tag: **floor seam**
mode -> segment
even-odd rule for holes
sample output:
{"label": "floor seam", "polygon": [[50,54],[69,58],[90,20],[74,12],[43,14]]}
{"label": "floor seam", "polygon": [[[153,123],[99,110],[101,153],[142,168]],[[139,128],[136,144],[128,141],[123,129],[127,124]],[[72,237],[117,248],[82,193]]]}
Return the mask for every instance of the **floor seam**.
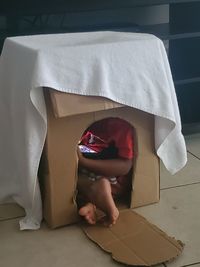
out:
{"label": "floor seam", "polygon": [[19,216],[10,218],[0,219],[0,223],[3,222],[16,219],[19,218],[23,218],[25,216]]}
{"label": "floor seam", "polygon": [[180,266],[180,267],[184,267],[193,266],[197,264],[200,264],[200,261],[197,262],[185,265]]}
{"label": "floor seam", "polygon": [[187,152],[196,158],[200,160],[200,157],[197,156],[191,152],[187,150]]}
{"label": "floor seam", "polygon": [[174,188],[183,187],[190,186],[191,185],[200,184],[200,180],[199,182],[197,182],[186,184],[173,186],[164,188],[159,189],[161,190],[165,190]]}

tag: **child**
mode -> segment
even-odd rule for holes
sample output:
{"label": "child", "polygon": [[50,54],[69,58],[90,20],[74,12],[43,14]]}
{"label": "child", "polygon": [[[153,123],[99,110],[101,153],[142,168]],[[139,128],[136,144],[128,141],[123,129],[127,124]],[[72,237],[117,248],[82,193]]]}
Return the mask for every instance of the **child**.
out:
{"label": "child", "polygon": [[92,124],[84,133],[82,137],[78,148],[79,168],[81,172],[87,174],[88,178],[80,176],[78,180],[78,191],[83,197],[85,201],[84,205],[79,210],[79,214],[84,217],[89,224],[96,224],[96,208],[104,212],[106,216],[103,219],[103,223],[108,226],[111,226],[115,224],[119,216],[119,212],[115,204],[115,199],[127,193],[130,188],[131,183],[127,175],[132,168],[133,156],[133,129],[131,125],[125,121],[119,118],[106,118]]}

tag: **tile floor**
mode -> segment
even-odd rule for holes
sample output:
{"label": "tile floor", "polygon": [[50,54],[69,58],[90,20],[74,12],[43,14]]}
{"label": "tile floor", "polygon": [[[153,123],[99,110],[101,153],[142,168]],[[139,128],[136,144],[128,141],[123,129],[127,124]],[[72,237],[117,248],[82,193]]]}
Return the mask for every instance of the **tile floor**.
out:
{"label": "tile floor", "polygon": [[[56,230],[49,230],[44,223],[39,231],[26,231],[20,232],[18,225],[19,218],[24,214],[23,210],[16,205],[10,204],[6,205],[0,205],[0,266],[3,267],[66,267],[73,267],[77,266],[86,267],[118,267],[126,266],[117,263],[112,260],[109,255],[104,252],[86,238],[81,230],[76,225],[64,227]],[[186,167],[176,175],[172,177],[161,165],[161,201],[157,204],[136,209],[136,211],[143,215],[152,222],[156,224],[170,235],[182,240],[185,244],[185,248],[183,254],[173,262],[160,265],[158,267],[178,267],[187,266],[200,267],[200,166],[200,133],[186,137],[188,153],[188,163]]]}

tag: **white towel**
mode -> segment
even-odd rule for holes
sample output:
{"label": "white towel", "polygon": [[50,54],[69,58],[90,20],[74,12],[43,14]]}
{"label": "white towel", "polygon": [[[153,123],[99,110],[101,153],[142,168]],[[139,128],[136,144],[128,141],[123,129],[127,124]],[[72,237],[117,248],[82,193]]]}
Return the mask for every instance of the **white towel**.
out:
{"label": "white towel", "polygon": [[0,202],[6,202],[15,201],[26,209],[26,217],[20,221],[20,229],[39,229],[42,216],[40,193],[37,178],[37,171],[47,131],[46,112],[42,88],[44,86],[54,88],[61,91],[85,95],[94,95],[103,96],[118,102],[147,112],[155,115],[155,150],[168,170],[173,174],[180,170],[185,164],[187,160],[185,142],[181,132],[180,116],[174,87],[165,48],[161,40],[154,36],[147,34],[115,32],[92,32],[88,33],[80,33],[41,35],[7,38],[4,45],[0,63],[0,123],[1,127],[0,144]]}

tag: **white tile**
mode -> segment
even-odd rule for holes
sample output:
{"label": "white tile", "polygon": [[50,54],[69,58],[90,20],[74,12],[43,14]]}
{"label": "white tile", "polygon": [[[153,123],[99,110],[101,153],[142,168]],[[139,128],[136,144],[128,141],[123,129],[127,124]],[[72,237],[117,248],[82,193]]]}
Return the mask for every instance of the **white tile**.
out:
{"label": "white tile", "polygon": [[166,188],[172,187],[180,185],[185,185],[200,182],[200,159],[198,159],[189,153],[188,154],[188,161],[185,167],[176,174],[175,175],[171,175],[166,169],[162,163],[161,162],[160,169],[160,177],[161,175],[160,183],[161,189]]}
{"label": "white tile", "polygon": [[185,138],[186,142],[187,150],[199,158],[200,158],[200,134],[193,134],[195,135],[186,136]]}
{"label": "white tile", "polygon": [[[46,267],[44,266],[53,267],[75,267],[79,266],[84,267],[120,267],[125,266],[112,260],[111,256],[96,245],[87,238],[78,225],[64,227],[56,230],[50,230],[43,224],[41,229],[36,231],[18,231],[18,220],[3,221],[0,222],[0,266],[5,267],[9,267],[13,266],[18,267]],[[159,265],[160,267],[164,267],[163,265]]]}
{"label": "white tile", "polygon": [[182,255],[177,258],[176,260],[171,263],[167,263],[167,266],[174,267],[178,267],[191,264],[200,262],[200,214],[199,210],[200,204],[200,184],[194,184],[185,186],[168,189],[161,191],[161,198],[160,202],[156,204],[136,209],[135,210],[144,216],[159,227],[164,230],[167,234],[176,238],[180,240],[185,243],[185,247]]}
{"label": "white tile", "polygon": [[78,226],[69,226],[55,230],[51,230],[43,225],[41,230],[35,231],[18,231],[18,220],[0,221],[0,234],[1,238],[0,247],[0,266],[8,267],[12,266],[19,267],[23,266],[30,267],[42,267],[46,266],[51,267],[61,267],[68,266],[72,267],[79,266],[83,267],[94,266],[100,267],[101,266],[120,266],[111,260],[110,256],[101,251],[101,249],[97,248],[95,244],[88,240],[82,231]]}
{"label": "white tile", "polygon": [[25,215],[24,209],[22,208],[18,205],[14,203],[8,203],[6,204],[0,204],[0,221],[9,219],[14,218],[21,217]]}

